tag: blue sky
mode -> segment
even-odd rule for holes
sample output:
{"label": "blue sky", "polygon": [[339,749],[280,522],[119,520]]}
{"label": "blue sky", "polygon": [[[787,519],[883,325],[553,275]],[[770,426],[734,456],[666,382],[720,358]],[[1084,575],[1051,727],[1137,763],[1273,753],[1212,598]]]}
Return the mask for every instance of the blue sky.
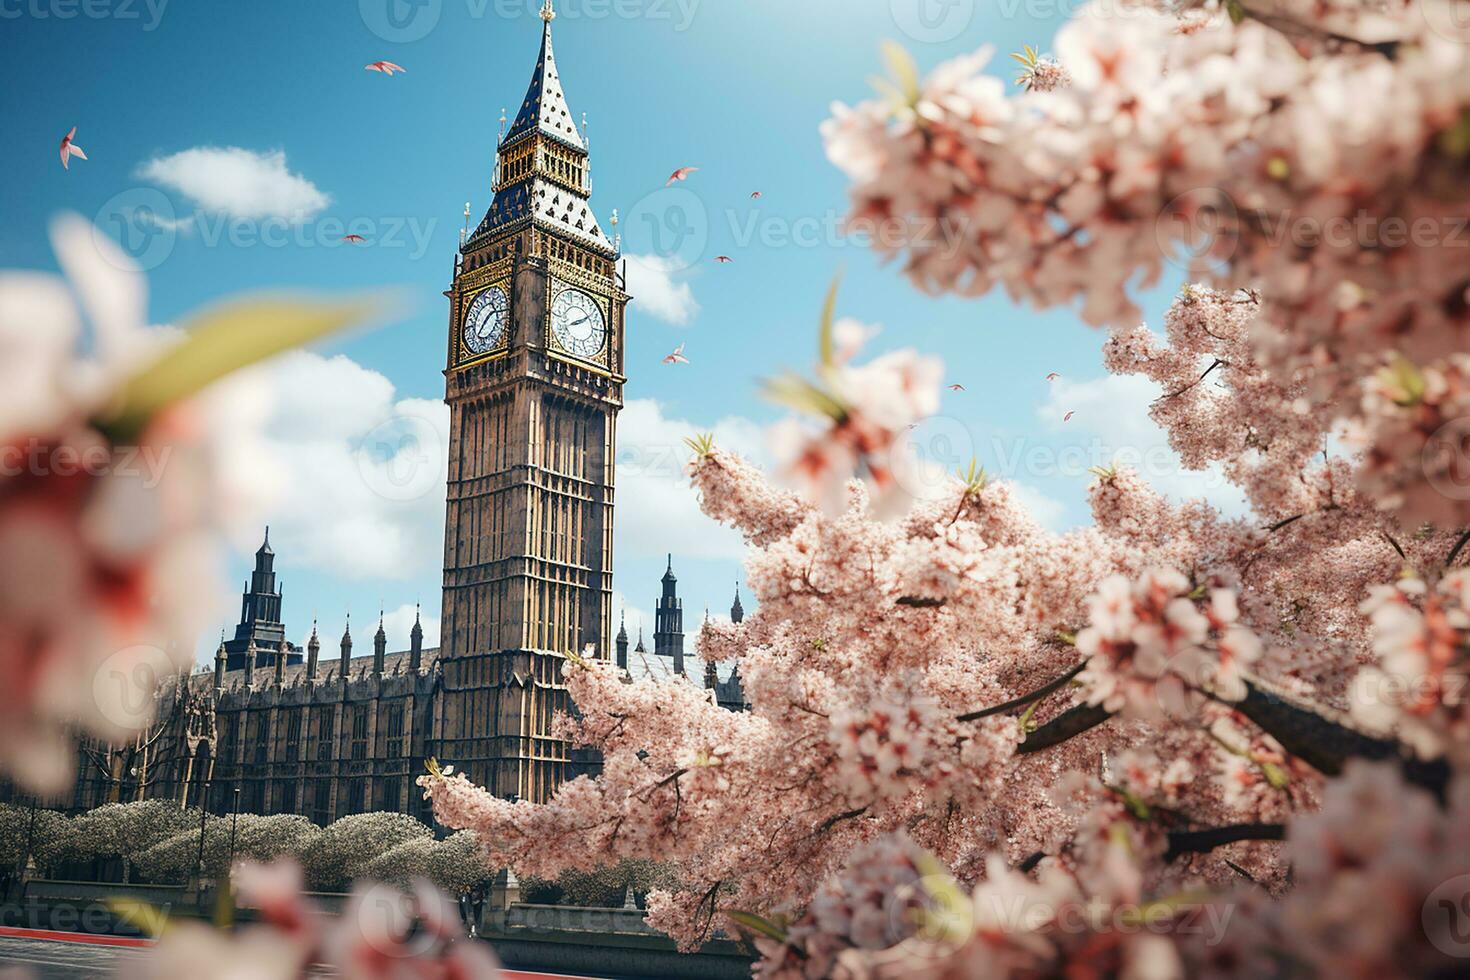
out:
{"label": "blue sky", "polygon": [[[0,102],[7,137],[0,144],[0,268],[55,268],[44,233],[49,216],[66,209],[91,217],[148,266],[154,323],[173,323],[218,296],[269,287],[335,292],[392,289],[407,300],[407,313],[385,329],[335,342],[277,369],[274,437],[285,446],[279,476],[295,488],[270,516],[293,639],[303,639],[314,611],[334,637],[350,607],[363,642],[380,602],[392,611],[419,601],[437,619],[442,507],[432,485],[408,500],[340,490],[365,439],[402,414],[432,420],[443,391],[447,287],[467,199],[477,223],[487,206],[500,108],[518,106],[537,54],[539,0],[254,0],[234,3],[122,0],[3,0],[0,11],[9,67]],[[689,620],[706,604],[725,611],[740,569],[736,544],[698,519],[677,475],[678,436],[713,427],[739,447],[760,453],[759,427],[778,415],[756,397],[758,379],[811,361],[820,298],[835,272],[846,273],[838,313],[885,326],[876,347],[914,346],[943,356],[965,393],[947,393],[930,445],[957,463],[974,454],[993,471],[1023,480],[1044,516],[1059,528],[1084,520],[1085,467],[1120,447],[1156,448],[1159,434],[1138,417],[1147,388],[1102,380],[1100,336],[1067,311],[1021,311],[1000,295],[974,300],[927,298],[867,250],[828,232],[845,212],[846,180],[825,158],[818,130],[833,101],[866,99],[884,38],[905,43],[923,69],[988,43],[999,53],[991,69],[1010,76],[1004,54],[1030,43],[1044,48],[1071,8],[1069,0],[806,0],[561,0],[555,25],[556,55],[572,111],[588,115],[595,206],[603,222],[619,207],[626,254],[670,252],[669,267],[634,273],[646,286],[631,315],[615,582],[634,618],[650,615],[665,551],[674,551]],[[276,183],[253,196],[229,170],[200,173],[198,150],[233,148]],[[57,141],[73,124],[89,160],[58,166]],[[1172,281],[1144,298],[1150,322],[1159,322]],[[669,369],[658,359],[682,341],[693,364]],[[677,166],[702,168],[675,192],[661,189]],[[382,58],[408,69],[391,78],[362,69]],[[303,209],[295,219],[271,217],[281,198]],[[1167,488],[1193,489],[1192,478],[1162,474]],[[345,231],[363,232],[368,245],[341,245]],[[245,577],[246,555],[231,561],[232,579]],[[162,218],[140,226],[140,207]],[[694,231],[674,249],[676,230]]]}

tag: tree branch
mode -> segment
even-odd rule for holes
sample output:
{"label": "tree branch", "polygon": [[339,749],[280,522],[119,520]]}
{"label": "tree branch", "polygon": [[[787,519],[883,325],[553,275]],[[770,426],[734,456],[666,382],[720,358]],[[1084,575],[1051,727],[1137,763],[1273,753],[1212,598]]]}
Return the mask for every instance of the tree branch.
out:
{"label": "tree branch", "polygon": [[1395,760],[1401,763],[1406,778],[1442,797],[1449,778],[1448,767],[1443,760],[1423,761],[1408,755],[1398,742],[1370,736],[1327,718],[1261,686],[1258,681],[1247,681],[1247,697],[1238,702],[1225,702],[1273,737],[1290,753],[1327,775],[1339,775],[1348,759]]}
{"label": "tree branch", "polygon": [[1173,831],[1168,834],[1169,845],[1164,857],[1166,864],[1187,853],[1203,853],[1228,844],[1248,840],[1279,841],[1285,839],[1285,825],[1278,823],[1258,823],[1254,824],[1241,824],[1191,831]]}
{"label": "tree branch", "polygon": [[968,722],[1003,713],[1041,699],[1064,687],[1074,679],[1086,667],[1086,660],[1075,665],[1064,674],[1033,691],[1003,703],[959,716],[956,720],[960,722]]}
{"label": "tree branch", "polygon": [[1030,754],[1056,745],[1103,723],[1112,716],[1103,706],[1083,703],[1075,705],[1028,734],[1016,749],[1016,754]]}

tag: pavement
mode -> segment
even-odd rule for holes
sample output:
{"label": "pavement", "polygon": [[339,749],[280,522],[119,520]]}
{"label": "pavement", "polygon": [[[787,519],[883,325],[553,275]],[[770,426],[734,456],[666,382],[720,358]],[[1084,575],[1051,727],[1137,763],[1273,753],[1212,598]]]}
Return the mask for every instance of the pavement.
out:
{"label": "pavement", "polygon": [[[77,980],[81,978],[111,978],[125,962],[140,955],[149,944],[148,940],[4,927],[0,927],[0,970],[20,966],[41,980]],[[504,970],[500,980],[599,980],[592,978],[533,972]],[[313,970],[313,976],[329,977],[330,972]]]}

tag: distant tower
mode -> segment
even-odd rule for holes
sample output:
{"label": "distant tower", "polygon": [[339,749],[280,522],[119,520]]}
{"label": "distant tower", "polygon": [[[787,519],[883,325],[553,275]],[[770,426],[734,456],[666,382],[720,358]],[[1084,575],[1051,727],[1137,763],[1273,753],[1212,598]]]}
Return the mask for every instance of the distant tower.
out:
{"label": "distant tower", "polygon": [[740,596],[739,586],[737,582],[734,600],[730,612],[731,622],[738,624],[743,622],[744,612]]}
{"label": "distant tower", "polygon": [[[225,642],[227,669],[232,671],[244,668],[247,648],[253,643],[258,657],[265,658],[257,662],[256,666],[268,666],[286,636],[282,620],[282,605],[283,589],[278,586],[274,569],[274,553],[271,547],[267,526],[263,543],[256,553],[254,569],[242,595],[241,617],[233,638]],[[300,650],[288,645],[287,664],[296,664],[302,661]]]}
{"label": "distant tower", "polygon": [[655,655],[672,659],[674,672],[679,675],[685,675],[682,621],[682,603],[677,594],[677,580],[672,570],[672,557],[670,553],[666,572],[662,579],[662,593],[657,603],[655,627]]}
{"label": "distant tower", "polygon": [[634,652],[642,653],[646,653],[646,648],[644,640],[642,624],[640,624],[637,644],[634,649]]}
{"label": "distant tower", "polygon": [[380,678],[384,672],[386,655],[387,640],[382,611],[380,609],[380,623],[374,639],[374,650],[373,671],[374,675]]}
{"label": "distant tower", "polygon": [[624,613],[620,621],[620,627],[616,639],[616,663],[619,670],[626,671],[628,667],[628,644],[629,640],[627,632]]}

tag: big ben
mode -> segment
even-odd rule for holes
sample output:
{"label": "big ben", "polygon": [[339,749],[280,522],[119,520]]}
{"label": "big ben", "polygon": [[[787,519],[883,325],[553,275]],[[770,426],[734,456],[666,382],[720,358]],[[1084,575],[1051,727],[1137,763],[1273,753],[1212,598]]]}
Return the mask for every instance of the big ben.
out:
{"label": "big ben", "polygon": [[441,653],[444,689],[438,741],[440,755],[496,795],[541,801],[580,769],[567,742],[551,737],[552,718],[571,707],[561,672],[566,654],[590,644],[605,658],[610,642],[616,416],[622,405],[625,309],[629,299],[617,268],[617,252],[591,211],[587,144],[567,105],[552,51],[552,0],[545,0],[541,49],[525,99],[499,146],[492,205],[461,249],[451,290],[445,397],[451,411]]}

